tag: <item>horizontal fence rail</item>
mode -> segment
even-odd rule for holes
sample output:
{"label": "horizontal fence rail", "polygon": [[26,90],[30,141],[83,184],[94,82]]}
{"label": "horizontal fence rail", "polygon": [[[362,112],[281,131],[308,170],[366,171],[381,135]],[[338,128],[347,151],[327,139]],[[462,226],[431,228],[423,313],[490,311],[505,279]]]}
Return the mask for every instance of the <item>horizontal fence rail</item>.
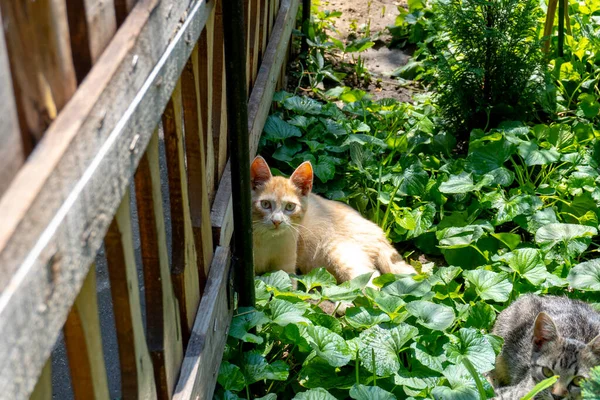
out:
{"label": "horizontal fence rail", "polygon": [[[0,1],[4,30],[0,32],[0,122],[2,126],[0,158],[0,375],[1,399],[51,399],[53,385],[50,356],[59,339],[64,341],[74,399],[110,398],[99,303],[96,261],[100,249],[106,262],[121,382],[119,394],[122,399],[212,399],[234,304],[230,245],[233,229],[231,175],[227,138],[227,110],[223,31],[226,27],[219,0],[73,0],[39,0],[35,2]],[[245,0],[245,31],[250,151],[253,157],[277,87],[281,85],[299,0]]]}

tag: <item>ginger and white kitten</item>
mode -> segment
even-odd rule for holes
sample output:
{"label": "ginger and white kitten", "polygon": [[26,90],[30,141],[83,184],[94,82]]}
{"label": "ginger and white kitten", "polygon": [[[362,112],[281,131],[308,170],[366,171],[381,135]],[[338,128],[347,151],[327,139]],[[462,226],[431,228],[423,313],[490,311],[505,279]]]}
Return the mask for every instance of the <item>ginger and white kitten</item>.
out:
{"label": "ginger and white kitten", "polygon": [[375,272],[374,277],[382,273],[411,274],[416,273],[413,267],[405,262],[388,241],[380,227],[363,217],[356,211],[344,203],[329,200],[311,193],[313,181],[313,170],[310,162],[304,162],[296,169],[289,179],[277,176],[273,177],[265,160],[259,156],[254,159],[251,168],[253,230],[254,234],[254,264],[257,275],[279,269],[293,274],[298,267],[304,275],[314,268],[325,267],[340,283],[366,273]]}

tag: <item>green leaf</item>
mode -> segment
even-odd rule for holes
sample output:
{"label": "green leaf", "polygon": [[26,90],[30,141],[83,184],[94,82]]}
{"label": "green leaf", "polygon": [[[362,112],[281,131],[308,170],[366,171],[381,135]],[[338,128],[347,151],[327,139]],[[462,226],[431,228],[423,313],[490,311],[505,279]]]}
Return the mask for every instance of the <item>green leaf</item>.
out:
{"label": "green leaf", "polygon": [[334,178],[335,172],[335,164],[331,161],[330,157],[329,157],[323,155],[319,157],[318,161],[314,167],[314,174],[318,177],[321,182],[325,183]]}
{"label": "green leaf", "polygon": [[431,288],[431,284],[426,280],[420,281],[416,281],[413,277],[409,276],[408,277],[402,278],[384,287],[381,291],[384,293],[400,297],[409,296],[421,297],[426,293],[430,292]]}
{"label": "green leaf", "polygon": [[356,143],[362,145],[367,145],[367,144],[382,148],[383,149],[387,148],[387,144],[382,140],[376,137],[364,134],[360,134],[356,133],[357,134],[352,134],[348,136],[346,140],[342,144],[342,146],[350,145],[352,143]]}
{"label": "green leaf", "polygon": [[276,115],[272,115],[268,117],[264,127],[264,137],[269,140],[278,141],[286,139],[292,137],[301,137],[302,135],[300,130],[296,127],[284,121]]}
{"label": "green leaf", "polygon": [[302,150],[302,145],[296,141],[291,143],[287,143],[277,148],[277,150],[271,155],[275,159],[284,162],[288,162],[292,160],[297,153]]}
{"label": "green leaf", "polygon": [[549,251],[557,247],[556,251],[569,257],[577,256],[585,251],[591,242],[591,238],[599,233],[597,229],[593,227],[574,224],[569,224],[555,223],[540,227],[535,234],[535,240],[541,247],[545,251]]}
{"label": "green leaf", "polygon": [[432,390],[432,394],[435,400],[480,400],[477,390],[469,386],[459,386],[455,388],[451,388],[444,386],[437,386]]}
{"label": "green leaf", "polygon": [[426,187],[429,180],[429,176],[427,172],[423,170],[420,164],[416,163],[410,165],[408,168],[404,169],[402,173],[394,177],[394,185],[398,187],[399,194],[407,196],[423,196],[426,192]]}
{"label": "green leaf", "polygon": [[251,308],[240,308],[237,315],[233,317],[230,328],[229,333],[230,336],[241,340],[247,342],[260,344],[264,341],[262,337],[249,333],[250,330],[256,326],[265,324],[270,321],[268,317],[266,317],[264,313],[257,311]]}
{"label": "green leaf", "polygon": [[458,175],[451,175],[448,180],[444,182],[440,185],[439,190],[442,193],[450,194],[454,194],[467,193],[476,190],[476,185],[473,184],[472,174],[465,172],[463,172]]}
{"label": "green leaf", "polygon": [[510,250],[514,250],[521,242],[521,236],[517,234],[503,232],[501,233],[492,233],[491,235],[506,245]]}
{"label": "green leaf", "polygon": [[463,272],[463,276],[474,286],[477,293],[483,300],[491,300],[499,302],[503,302],[507,301],[512,290],[513,284],[505,278],[504,275],[492,271],[482,270],[471,270]]}
{"label": "green leaf", "polygon": [[281,326],[285,326],[291,323],[293,324],[302,323],[311,323],[308,319],[303,316],[307,307],[307,303],[292,303],[275,297],[270,303],[270,307],[272,322]]}
{"label": "green leaf", "polygon": [[352,399],[359,400],[396,400],[396,396],[389,392],[379,387],[375,386],[367,386],[360,384],[355,384],[350,390],[349,394]]}
{"label": "green leaf", "polygon": [[393,314],[398,312],[405,304],[401,297],[396,296],[388,294],[379,290],[369,287],[365,288],[365,294],[383,311],[389,314]]}
{"label": "green leaf", "polygon": [[446,360],[445,354],[443,353],[437,355],[429,354],[433,351],[431,349],[419,343],[413,342],[410,346],[414,351],[414,357],[424,366],[434,371],[443,372],[443,364]]}
{"label": "green leaf", "polygon": [[266,379],[283,381],[287,379],[289,374],[289,367],[285,362],[278,360],[271,364],[267,363],[266,359],[257,351],[244,352],[243,361],[241,366],[241,370],[245,378],[246,384],[251,384]]}
{"label": "green leaf", "polygon": [[[359,350],[359,357],[363,366],[370,372],[374,373],[379,376],[390,376],[397,372],[400,366],[398,355],[404,344],[418,334],[418,329],[412,326],[405,324],[401,324],[391,329],[385,329],[378,326],[374,326],[362,332],[359,336],[361,343]],[[375,358],[375,363],[372,362]]]}
{"label": "green leaf", "polygon": [[238,391],[242,390],[246,385],[244,377],[239,367],[226,361],[224,361],[220,366],[218,378],[218,382],[225,390]]}
{"label": "green leaf", "polygon": [[287,109],[295,112],[299,114],[313,114],[315,115],[321,112],[322,105],[317,101],[308,97],[304,96],[295,96],[288,98],[283,102],[283,106]]}
{"label": "green leaf", "polygon": [[288,324],[283,330],[282,334],[284,341],[295,344],[300,352],[307,353],[311,351],[311,348],[307,341],[305,337],[306,327],[301,326],[293,324]]}
{"label": "green leaf", "polygon": [[265,283],[270,290],[276,289],[282,292],[291,291],[293,286],[290,277],[286,272],[282,271],[277,271],[258,276],[257,278]]}
{"label": "green leaf", "polygon": [[557,380],[558,380],[559,376],[555,375],[544,380],[535,385],[533,389],[523,397],[522,396],[521,400],[529,400],[534,399],[534,397],[542,391],[554,385]]}
{"label": "green leaf", "polygon": [[560,154],[555,148],[547,149],[539,149],[538,145],[532,142],[524,142],[520,144],[518,150],[520,155],[524,160],[527,166],[544,165],[556,162],[560,159]]}
{"label": "green leaf", "polygon": [[319,287],[325,287],[329,286],[336,285],[336,279],[324,268],[318,268],[310,271],[308,274],[296,277],[298,281],[302,283],[305,287],[305,291],[308,292],[314,288]]}
{"label": "green leaf", "polygon": [[447,306],[426,301],[414,301],[406,304],[406,308],[409,313],[417,318],[418,323],[430,329],[435,330],[443,331],[448,328],[453,324],[455,317],[453,309]]}
{"label": "green leaf", "polygon": [[464,358],[467,358],[473,365],[478,372],[482,374],[492,370],[494,367],[496,355],[491,344],[488,341],[478,330],[471,328],[462,328],[454,335],[450,337],[451,342],[445,346],[446,353],[448,360],[456,364],[460,364]]}
{"label": "green leaf", "polygon": [[476,242],[483,236],[484,231],[480,225],[469,225],[464,227],[450,227],[437,232],[436,235],[439,241],[439,247],[445,249],[455,249],[467,247]]}
{"label": "green leaf", "polygon": [[303,392],[297,393],[293,400],[337,400],[336,397],[332,396],[329,392],[322,388],[313,389]]}
{"label": "green leaf", "polygon": [[478,302],[473,306],[469,309],[469,313],[466,321],[466,325],[474,327],[478,329],[484,329],[489,330],[493,324],[496,318],[496,313],[491,306],[484,302]]}
{"label": "green leaf", "polygon": [[322,294],[323,292],[323,298],[333,301],[352,301],[358,296],[362,295],[362,291],[368,283],[373,274],[372,272],[364,274],[358,276],[349,281],[343,282],[342,284],[335,286],[329,286],[323,287]]}
{"label": "green leaf", "polygon": [[390,321],[389,316],[383,312],[372,308],[358,307],[351,307],[346,310],[345,318],[349,325],[357,329],[364,329],[369,328],[380,323]]}
{"label": "green leaf", "polygon": [[338,367],[346,365],[351,360],[352,355],[348,346],[345,341],[341,336],[322,326],[308,326],[307,329],[309,343],[317,355],[327,361],[331,366]]}
{"label": "green leaf", "polygon": [[567,279],[573,288],[586,291],[600,291],[600,259],[595,259],[580,263],[579,263],[570,270]]}
{"label": "green leaf", "polygon": [[316,388],[320,387],[325,389],[342,388],[350,388],[355,382],[354,371],[349,371],[346,369],[341,369],[330,366],[327,362],[319,358],[315,358],[303,364],[298,376],[298,382],[304,387],[309,388]]}
{"label": "green leaf", "polygon": [[549,274],[543,261],[541,253],[538,249],[528,248],[521,248],[513,251],[502,256],[501,259],[508,263],[509,267],[534,285],[540,285],[546,278],[548,274]]}
{"label": "green leaf", "polygon": [[426,232],[430,229],[433,224],[433,220],[437,212],[434,203],[428,203],[417,208],[413,208],[410,213],[413,217],[416,226],[415,229],[409,231],[407,235],[407,239],[415,238]]}

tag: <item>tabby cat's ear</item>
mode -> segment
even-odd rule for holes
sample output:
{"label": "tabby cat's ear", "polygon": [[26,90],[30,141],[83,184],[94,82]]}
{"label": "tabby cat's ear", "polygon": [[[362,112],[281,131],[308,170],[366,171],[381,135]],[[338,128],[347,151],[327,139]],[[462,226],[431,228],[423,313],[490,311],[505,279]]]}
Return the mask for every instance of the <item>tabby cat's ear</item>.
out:
{"label": "tabby cat's ear", "polygon": [[267,163],[262,156],[256,156],[252,163],[250,172],[251,176],[251,185],[253,190],[262,185],[266,182],[271,179],[272,175],[269,167]]}
{"label": "tabby cat's ear", "polygon": [[313,169],[310,161],[304,161],[294,172],[290,178],[291,182],[300,190],[303,196],[308,195],[312,189],[313,181]]}
{"label": "tabby cat's ear", "polygon": [[595,338],[590,341],[587,345],[588,349],[595,355],[600,358],[600,335],[597,335]]}
{"label": "tabby cat's ear", "polygon": [[533,336],[533,342],[535,347],[539,349],[545,344],[554,340],[558,339],[559,335],[555,324],[551,317],[547,314],[543,312],[540,312],[537,317],[535,321]]}

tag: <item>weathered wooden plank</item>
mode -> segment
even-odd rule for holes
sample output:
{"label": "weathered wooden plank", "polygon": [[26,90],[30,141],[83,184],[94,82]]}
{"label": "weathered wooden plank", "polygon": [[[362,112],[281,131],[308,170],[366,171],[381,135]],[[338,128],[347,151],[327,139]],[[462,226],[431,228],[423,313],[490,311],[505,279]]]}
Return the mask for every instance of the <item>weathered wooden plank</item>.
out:
{"label": "weathered wooden plank", "polygon": [[181,88],[181,81],[180,79],[162,116],[163,125],[171,211],[172,259],[171,272],[175,294],[178,300],[181,324],[183,349],[186,347],[200,300],[197,257],[191,221],[187,174],[185,164],[185,156],[183,132],[183,110]]}
{"label": "weathered wooden plank", "polygon": [[206,155],[202,119],[201,91],[200,87],[199,50],[196,46],[182,74],[182,92],[184,119],[185,123],[186,148],[189,194],[189,203],[194,240],[197,254],[197,263],[200,291],[203,291],[213,255],[213,246],[210,219],[210,211],[206,171]]}
{"label": "weathered wooden plank", "polygon": [[179,306],[173,290],[170,273],[160,179],[158,151],[158,132],[155,131],[135,175],[135,182],[144,276],[146,308],[147,341],[153,365],[158,398],[169,399],[175,386],[178,368],[182,359],[182,340],[180,328]]}
{"label": "weathered wooden plank", "polygon": [[18,111],[22,116],[22,130],[24,135],[33,135],[36,141],[41,138],[46,128],[73,95],[77,85],[71,55],[65,0],[52,0],[24,1],[0,0],[0,5],[2,10],[8,51],[10,58],[14,89],[16,94]]}
{"label": "weathered wooden plank", "polygon": [[52,400],[53,396],[52,389],[52,379],[51,366],[52,364],[51,359],[48,359],[46,363],[41,372],[39,379],[36,384],[32,394],[29,400]]}
{"label": "weathered wooden plank", "polygon": [[269,0],[260,0],[260,15],[259,38],[260,47],[259,58],[259,67],[263,57],[267,46],[268,36],[268,27],[267,27],[269,15]]}
{"label": "weathered wooden plank", "polygon": [[[259,50],[260,44],[259,40],[260,18],[260,12],[259,8],[261,4],[261,0],[251,0],[250,15],[249,38],[249,54],[250,58],[249,77],[249,88],[251,89],[255,81],[259,64]],[[250,93],[249,89],[248,93]]]}
{"label": "weathered wooden plank", "polygon": [[216,10],[219,6],[219,0],[215,0],[215,6],[210,15],[205,28],[200,37],[198,43],[199,53],[198,60],[200,96],[202,123],[202,130],[204,142],[206,146],[205,163],[206,167],[205,172],[209,203],[211,205],[216,192],[215,187],[215,163],[213,139],[213,75],[214,33],[214,28],[215,14]]}
{"label": "weathered wooden plank", "polygon": [[108,230],[104,243],[109,275],[118,344],[121,376],[121,391],[123,399],[144,399],[153,400],[157,399],[153,368],[146,341],[142,319],[139,291],[139,287],[132,232],[129,191],[127,191]]}
{"label": "weathered wooden plank", "polygon": [[[6,46],[4,38],[4,30],[0,28],[0,99],[3,99],[0,103],[0,136],[0,173],[0,198],[25,160],[25,155],[20,130],[11,78],[11,74]],[[0,13],[0,21],[2,21],[2,16]]]}
{"label": "weathered wooden plank", "polygon": [[215,161],[215,172],[214,177],[215,181],[214,186],[218,187],[227,159],[227,137],[226,98],[225,93],[226,91],[224,54],[223,21],[222,7],[217,6],[215,10],[213,64],[213,75],[212,79],[213,89],[213,99],[212,103],[213,113],[212,123],[213,129],[213,145]]}
{"label": "weathered wooden plank", "polygon": [[205,293],[202,299],[192,333],[181,369],[180,375],[173,399],[178,400],[208,400],[212,398],[232,316],[233,308],[233,290],[230,278],[230,250],[226,247],[217,247],[208,278]]}
{"label": "weathered wooden plank", "polygon": [[116,32],[116,24],[115,9],[113,3],[109,1],[83,0],[69,0],[67,9],[68,15],[69,29],[74,65],[78,82],[82,82],[85,77],[93,65],[98,59]]}
{"label": "weathered wooden plank", "polygon": [[115,10],[116,22],[118,27],[122,25],[122,24],[133,8],[137,0],[114,0],[114,6]]}
{"label": "weathered wooden plank", "polygon": [[211,212],[211,222],[213,234],[213,243],[217,246],[226,246],[230,243],[233,232],[233,214],[232,191],[231,172],[230,161],[227,164],[216,195]]}
{"label": "weathered wooden plank", "polygon": [[[48,131],[44,139],[23,167],[0,202],[0,335],[0,385],[9,399],[22,399],[30,395],[42,367],[49,355],[76,295],[100,245],[134,171],[187,60],[213,6],[213,1],[200,0],[187,10],[187,18],[181,23],[188,2],[138,2],[80,88]],[[24,341],[23,331],[30,333]]]}
{"label": "weathered wooden plank", "polygon": [[250,155],[252,159],[255,156],[262,131],[272,103],[272,99],[282,66],[286,51],[291,39],[291,33],[294,25],[299,4],[299,0],[282,0],[278,17],[273,28],[272,36],[264,55],[254,88],[250,96],[248,107],[248,123],[250,139]]}
{"label": "weathered wooden plank", "polygon": [[76,400],[97,399],[109,399],[107,379],[103,355],[102,343],[96,291],[96,274],[95,265],[91,265],[79,294],[69,314],[64,327],[65,341],[69,363],[73,393]]}

